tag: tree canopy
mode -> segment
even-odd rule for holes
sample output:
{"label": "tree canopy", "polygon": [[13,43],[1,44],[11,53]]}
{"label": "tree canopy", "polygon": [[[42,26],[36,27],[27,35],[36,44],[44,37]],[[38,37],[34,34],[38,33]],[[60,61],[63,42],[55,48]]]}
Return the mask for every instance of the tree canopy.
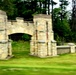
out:
{"label": "tree canopy", "polygon": [[[31,20],[32,20],[32,15],[37,13],[41,13],[46,14],[46,11],[48,11],[48,14],[50,14],[50,8],[51,0],[0,0],[0,9],[6,11],[7,14],[9,19],[15,19],[15,17],[19,16],[20,17],[24,17],[24,19]],[[48,9],[49,10],[47,10],[47,9]]]}

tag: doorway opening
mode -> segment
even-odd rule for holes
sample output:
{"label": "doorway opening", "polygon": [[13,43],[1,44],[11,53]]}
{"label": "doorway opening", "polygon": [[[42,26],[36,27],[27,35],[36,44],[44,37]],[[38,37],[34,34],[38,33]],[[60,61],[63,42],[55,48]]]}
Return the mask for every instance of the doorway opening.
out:
{"label": "doorway opening", "polygon": [[31,35],[26,34],[22,33],[17,33],[9,35],[9,39],[13,40],[12,41],[12,54],[13,54],[15,58],[24,58],[29,57],[30,49],[30,45]]}

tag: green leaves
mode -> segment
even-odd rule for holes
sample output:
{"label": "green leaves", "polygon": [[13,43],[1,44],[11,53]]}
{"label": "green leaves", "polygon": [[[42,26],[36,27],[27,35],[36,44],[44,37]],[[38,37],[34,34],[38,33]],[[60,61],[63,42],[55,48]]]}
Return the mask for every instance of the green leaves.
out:
{"label": "green leaves", "polygon": [[14,8],[15,10],[14,5],[12,0],[2,0],[4,1],[0,1],[0,9],[6,11],[7,15],[11,17],[12,16],[14,15]]}
{"label": "green leaves", "polygon": [[[59,8],[56,8],[52,11],[54,11],[53,18],[54,16],[54,24],[53,29],[54,27],[55,37],[57,41],[59,40],[57,39],[61,39],[59,42],[62,41],[68,41],[67,37],[68,38],[69,38],[71,31],[67,17],[68,18],[67,14],[69,12],[66,10],[67,4],[68,6],[68,1],[66,0],[60,0],[61,3]],[[64,39],[65,40],[63,40],[63,39]]]}

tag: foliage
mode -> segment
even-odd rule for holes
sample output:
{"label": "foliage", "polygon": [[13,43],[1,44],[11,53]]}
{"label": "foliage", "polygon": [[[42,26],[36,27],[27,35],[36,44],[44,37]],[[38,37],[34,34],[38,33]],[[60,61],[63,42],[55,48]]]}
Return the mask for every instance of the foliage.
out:
{"label": "foliage", "polygon": [[12,18],[12,16],[14,16],[15,9],[15,5],[13,4],[14,0],[0,0],[0,9],[6,11],[6,12],[8,16],[8,17]]}
{"label": "foliage", "polygon": [[70,42],[72,42],[76,43],[76,31],[71,31],[70,36],[70,38],[66,38],[70,40]]}
{"label": "foliage", "polygon": [[76,0],[72,0],[72,10],[71,21],[71,25],[70,23],[72,30],[72,31],[76,32]]}
{"label": "foliage", "polygon": [[[56,8],[53,10],[54,14],[53,15],[54,19],[52,20],[54,20],[53,24],[54,22],[53,27],[55,34],[55,39],[61,43],[60,41],[62,41],[62,43],[65,42],[70,41],[69,37],[71,34],[70,35],[71,31],[70,26],[68,20],[68,14],[67,16],[68,10],[67,12],[66,8],[68,4],[68,1],[64,0],[60,0],[61,3],[59,8]],[[67,40],[67,38],[68,38],[68,39]]]}
{"label": "foliage", "polygon": [[66,18],[68,17],[66,17],[67,13],[66,8],[68,5],[69,4],[67,0],[60,0],[60,5],[61,11],[60,12],[61,16],[61,20],[62,20]]}
{"label": "foliage", "polygon": [[[24,19],[28,20],[32,20],[32,15],[36,13],[42,13],[46,14],[46,9],[48,9],[48,13],[50,14],[50,8],[49,10],[50,4],[50,0],[45,1],[47,0],[0,0],[0,9],[6,11],[7,14],[9,19],[15,19],[15,17],[19,16],[20,17],[24,17]],[[48,4],[48,8],[47,6]]]}
{"label": "foliage", "polygon": [[[60,20],[56,20],[55,24],[56,22],[56,26],[54,23],[54,30],[55,34],[56,34],[60,37],[62,37],[62,40],[61,41],[68,41],[67,37],[69,37],[71,31],[69,26],[67,22],[67,20],[63,20],[62,23]],[[57,37],[56,35],[55,37]],[[63,40],[63,39],[64,39],[65,40]]]}
{"label": "foliage", "polygon": [[22,36],[22,40],[27,41],[31,40],[31,36],[27,34],[25,34]]}

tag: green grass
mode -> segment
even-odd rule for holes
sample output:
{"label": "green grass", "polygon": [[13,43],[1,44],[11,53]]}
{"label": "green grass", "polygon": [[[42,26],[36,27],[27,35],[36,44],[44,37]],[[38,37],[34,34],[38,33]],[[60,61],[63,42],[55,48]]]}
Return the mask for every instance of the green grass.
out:
{"label": "green grass", "polygon": [[12,42],[13,49],[12,47],[14,57],[8,60],[0,60],[0,75],[43,75],[41,74],[46,75],[76,75],[76,54],[69,54],[61,55],[56,57],[52,57],[51,59],[51,57],[47,58],[40,58],[32,56],[29,55],[30,50],[30,46],[29,42],[17,41],[19,42]]}

